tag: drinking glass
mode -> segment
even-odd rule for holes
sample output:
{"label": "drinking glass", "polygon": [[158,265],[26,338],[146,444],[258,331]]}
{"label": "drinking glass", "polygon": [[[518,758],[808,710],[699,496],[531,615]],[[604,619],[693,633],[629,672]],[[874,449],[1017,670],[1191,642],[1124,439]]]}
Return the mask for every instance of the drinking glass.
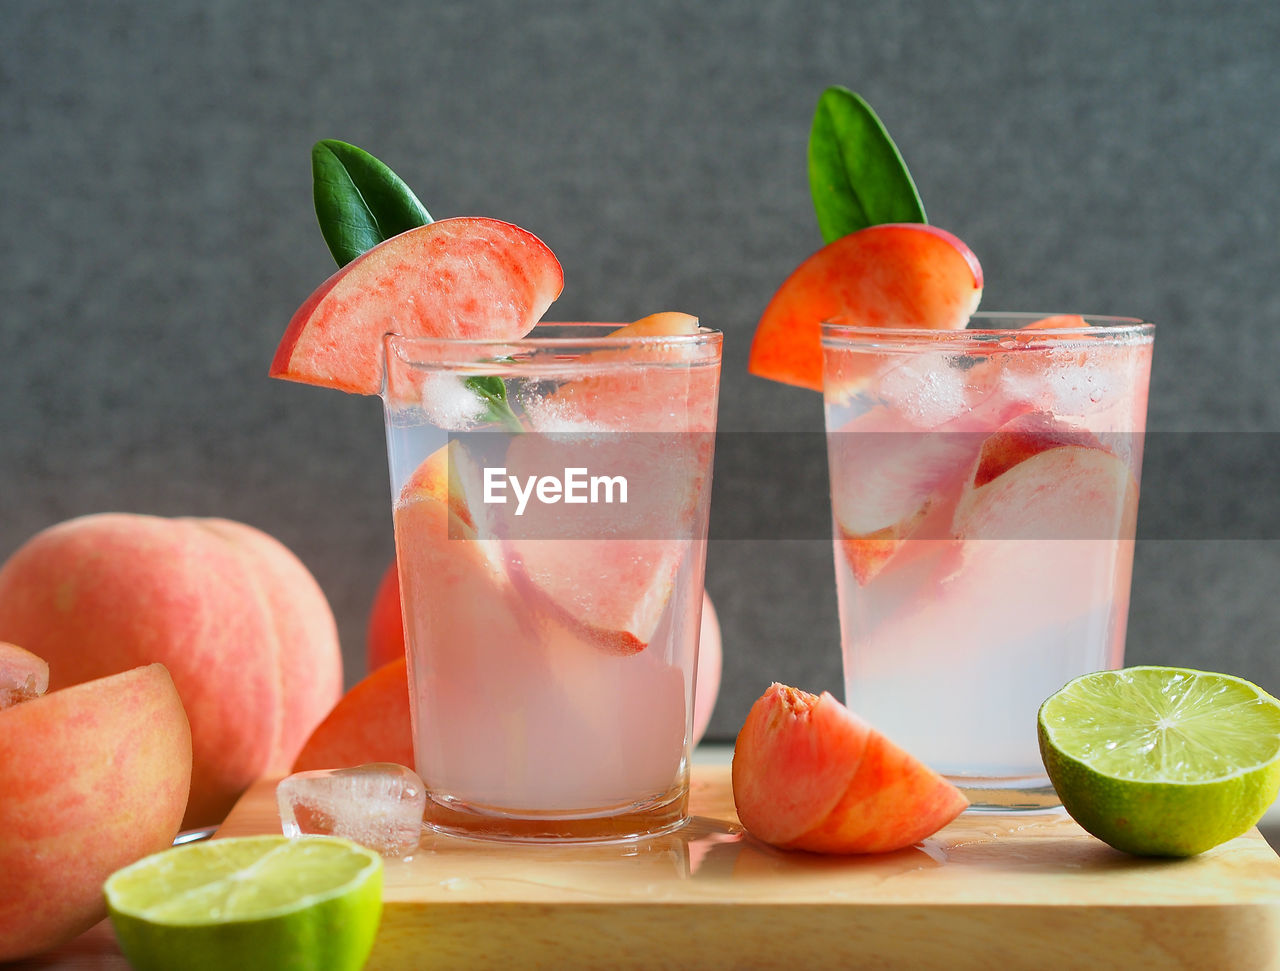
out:
{"label": "drinking glass", "polygon": [[1036,718],[1039,705],[1073,676],[1122,665],[1154,328],[1138,319],[981,313],[962,331],[863,327],[851,318],[823,324],[824,391],[836,572],[846,699],[851,708],[966,792],[975,810],[1047,809],[1058,804],[1038,753]]}
{"label": "drinking glass", "polygon": [[500,342],[386,337],[384,399],[398,568],[405,621],[415,762],[429,794],[425,822],[437,830],[466,836],[523,841],[624,839],[669,831],[686,820],[689,751],[722,335],[709,329],[678,337],[620,337],[615,324],[545,324],[521,340]]}

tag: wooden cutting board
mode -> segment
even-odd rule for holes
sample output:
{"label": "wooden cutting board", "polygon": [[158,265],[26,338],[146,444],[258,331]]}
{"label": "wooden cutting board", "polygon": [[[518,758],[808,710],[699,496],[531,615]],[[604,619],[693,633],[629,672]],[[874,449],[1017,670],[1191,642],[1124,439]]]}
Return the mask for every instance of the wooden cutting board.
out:
{"label": "wooden cutting board", "polygon": [[[840,858],[776,851],[744,834],[734,814],[727,767],[695,767],[691,798],[692,821],[680,833],[643,843],[552,847],[485,843],[427,835],[411,859],[386,863],[383,920],[369,969],[490,968],[889,968],[1203,968],[1215,971],[1280,967],[1280,860],[1256,831],[1187,860],[1146,860],[1123,855],[1087,835],[1066,814],[966,815],[917,847],[891,854]],[[280,832],[272,780],[263,780],[247,792],[218,832],[218,837]]]}

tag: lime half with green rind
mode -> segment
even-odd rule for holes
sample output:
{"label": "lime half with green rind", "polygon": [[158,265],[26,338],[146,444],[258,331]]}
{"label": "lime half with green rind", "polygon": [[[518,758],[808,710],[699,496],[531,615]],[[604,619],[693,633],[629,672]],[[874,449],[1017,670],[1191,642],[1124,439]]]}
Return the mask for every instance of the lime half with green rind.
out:
{"label": "lime half with green rind", "polygon": [[183,968],[192,971],[275,969],[355,971],[366,963],[380,922],[383,867],[380,855],[347,840],[331,837],[262,836],[215,840],[187,845],[149,856],[113,874],[104,885],[108,909],[121,948],[133,967],[142,970]]}
{"label": "lime half with green rind", "polygon": [[1200,853],[1246,832],[1258,821],[1280,792],[1280,702],[1257,686],[1236,676],[1180,668],[1140,666],[1088,674],[1070,682],[1041,705],[1038,717],[1040,749],[1047,772],[1065,808],[1084,829],[1115,848],[1137,855],[1182,857]]}

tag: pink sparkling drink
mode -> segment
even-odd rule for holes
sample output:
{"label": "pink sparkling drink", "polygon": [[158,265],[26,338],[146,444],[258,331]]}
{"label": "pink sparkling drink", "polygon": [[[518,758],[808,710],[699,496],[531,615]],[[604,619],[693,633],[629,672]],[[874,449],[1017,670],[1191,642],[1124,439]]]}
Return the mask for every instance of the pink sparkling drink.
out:
{"label": "pink sparkling drink", "polygon": [[720,333],[708,330],[675,337],[610,337],[619,325],[541,325],[522,341],[498,342],[387,338],[385,401],[396,545],[406,629],[416,767],[428,790],[426,822],[443,831],[490,838],[533,841],[618,839],[661,832],[683,823],[687,812],[688,762],[720,357]]}
{"label": "pink sparkling drink", "polygon": [[1042,701],[1076,675],[1122,665],[1154,327],[1136,320],[977,313],[966,331],[862,329],[840,320],[823,325],[824,391],[846,700],[850,707],[965,791],[976,809],[1033,809],[1058,804],[1037,752],[1036,713]]}

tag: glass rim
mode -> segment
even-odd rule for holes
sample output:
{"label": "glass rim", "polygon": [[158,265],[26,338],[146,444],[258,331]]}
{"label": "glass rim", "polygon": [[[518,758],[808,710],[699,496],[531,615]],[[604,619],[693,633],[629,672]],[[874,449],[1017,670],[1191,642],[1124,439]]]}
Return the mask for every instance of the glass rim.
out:
{"label": "glass rim", "polygon": [[[1017,337],[1025,341],[1041,338],[1106,338],[1114,341],[1126,338],[1151,339],[1155,329],[1155,324],[1137,317],[1107,315],[993,311],[977,311],[970,317],[971,323],[1005,321],[1022,323],[1021,327],[997,327],[970,326],[959,329],[935,329],[916,327],[865,326],[850,322],[847,316],[834,317],[820,323],[822,342],[843,345],[849,343],[883,343],[939,344],[960,343],[974,339],[985,341]],[[1086,322],[1086,326],[1067,326],[1025,330],[1025,324],[1057,316],[1079,317]]]}
{"label": "glass rim", "polygon": [[[383,335],[383,344],[400,348],[422,347],[434,345],[460,349],[506,348],[517,347],[524,350],[549,350],[563,352],[572,349],[616,349],[629,346],[651,347],[672,346],[693,348],[722,343],[723,334],[721,330],[700,325],[696,333],[675,335],[612,336],[612,332],[625,326],[628,322],[577,321],[573,322],[544,321],[539,323],[524,337],[504,339],[421,336],[411,336],[389,331]],[[542,327],[596,329],[606,332],[595,334],[579,334],[569,333],[553,336],[535,336]]]}
{"label": "glass rim", "polygon": [[717,329],[702,327],[695,333],[679,335],[611,336],[624,323],[574,322],[549,322],[540,326],[561,331],[554,336],[528,336],[512,339],[419,337],[388,333],[383,336],[382,366],[385,389],[400,370],[451,372],[483,376],[556,375],[639,369],[686,369],[720,365],[723,351],[723,333]]}

